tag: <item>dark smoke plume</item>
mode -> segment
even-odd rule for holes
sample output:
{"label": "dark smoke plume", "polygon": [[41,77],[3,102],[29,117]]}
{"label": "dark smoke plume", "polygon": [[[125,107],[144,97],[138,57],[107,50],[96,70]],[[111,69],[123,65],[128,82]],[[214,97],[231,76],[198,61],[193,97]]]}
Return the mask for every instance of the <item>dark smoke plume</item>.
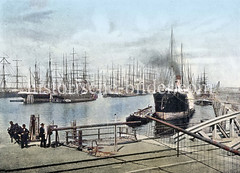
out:
{"label": "dark smoke plume", "polygon": [[175,73],[175,75],[180,75],[180,64],[175,61],[177,60],[171,60],[170,55],[171,54],[167,51],[162,52],[154,50],[152,50],[142,49],[140,54],[139,56],[142,63],[149,66],[158,68],[165,67],[173,68],[173,70]]}

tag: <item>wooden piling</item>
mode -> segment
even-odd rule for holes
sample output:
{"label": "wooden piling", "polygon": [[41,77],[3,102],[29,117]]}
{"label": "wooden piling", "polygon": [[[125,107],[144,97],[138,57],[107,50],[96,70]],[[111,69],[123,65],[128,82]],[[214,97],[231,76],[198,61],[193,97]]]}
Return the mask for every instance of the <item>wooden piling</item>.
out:
{"label": "wooden piling", "polygon": [[115,152],[117,150],[116,146],[117,148],[117,128],[115,124],[114,129],[114,148]]}
{"label": "wooden piling", "polygon": [[180,154],[179,149],[179,131],[177,131],[177,157],[179,157],[179,152]]}
{"label": "wooden piling", "polygon": [[58,131],[56,129],[55,138],[55,147],[59,146],[58,145]]}
{"label": "wooden piling", "polygon": [[74,141],[76,141],[77,137],[76,123],[76,121],[75,119],[72,123],[73,130],[72,131]]}
{"label": "wooden piling", "polygon": [[48,144],[49,148],[51,145],[51,136],[52,135],[48,134]]}
{"label": "wooden piling", "polygon": [[134,136],[135,140],[137,140],[136,131],[137,130],[132,131],[134,132]]}
{"label": "wooden piling", "polygon": [[66,144],[69,144],[68,137],[68,131],[66,131]]}
{"label": "wooden piling", "polygon": [[98,140],[100,140],[100,129],[98,129]]}
{"label": "wooden piling", "polygon": [[78,133],[78,143],[79,147],[82,147],[82,130],[79,130]]}
{"label": "wooden piling", "polygon": [[119,137],[121,137],[122,129],[122,127],[119,127]]}

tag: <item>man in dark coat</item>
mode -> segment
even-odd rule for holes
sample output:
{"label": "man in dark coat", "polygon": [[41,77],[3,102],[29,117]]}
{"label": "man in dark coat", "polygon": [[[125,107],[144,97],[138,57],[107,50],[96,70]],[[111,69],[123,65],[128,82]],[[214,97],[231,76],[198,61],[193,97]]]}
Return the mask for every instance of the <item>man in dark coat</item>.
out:
{"label": "man in dark coat", "polygon": [[44,125],[42,122],[41,124],[39,136],[41,138],[40,147],[44,147],[45,149],[46,145],[45,132]]}
{"label": "man in dark coat", "polygon": [[28,145],[28,137],[29,133],[28,129],[27,129],[25,124],[22,125],[21,134],[21,148],[24,148],[24,146],[27,147]]}
{"label": "man in dark coat", "polygon": [[14,135],[13,136],[15,140],[19,145],[20,142],[20,138],[22,129],[21,126],[17,125],[19,124],[17,122],[14,126]]}
{"label": "man in dark coat", "polygon": [[15,128],[15,127],[12,120],[11,122],[10,120],[10,127],[7,129],[11,139],[11,144],[13,141],[14,134]]}

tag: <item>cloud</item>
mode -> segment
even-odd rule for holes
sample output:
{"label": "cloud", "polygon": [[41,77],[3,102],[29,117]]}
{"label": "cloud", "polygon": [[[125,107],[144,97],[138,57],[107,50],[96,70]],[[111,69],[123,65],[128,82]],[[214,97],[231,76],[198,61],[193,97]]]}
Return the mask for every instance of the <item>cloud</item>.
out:
{"label": "cloud", "polygon": [[20,28],[16,30],[15,33],[19,33],[17,34],[22,36],[21,37],[27,38],[35,41],[48,41],[49,39],[50,38],[55,40],[56,38],[57,40],[57,35],[53,35],[43,31],[39,30],[24,28]]}
{"label": "cloud", "polygon": [[46,11],[34,12],[23,16],[22,19],[24,21],[34,23],[42,23],[43,21],[44,20],[49,19],[51,18],[51,14],[53,14],[53,11],[51,10]]}

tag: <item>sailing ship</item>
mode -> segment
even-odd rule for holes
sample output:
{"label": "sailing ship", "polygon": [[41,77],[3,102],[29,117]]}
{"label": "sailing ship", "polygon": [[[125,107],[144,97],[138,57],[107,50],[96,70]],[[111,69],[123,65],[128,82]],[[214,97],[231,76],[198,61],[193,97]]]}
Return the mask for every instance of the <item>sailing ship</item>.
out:
{"label": "sailing ship", "polygon": [[67,66],[67,59],[66,62],[65,72],[63,71],[64,75],[63,73],[64,78],[63,79],[65,88],[66,86],[66,91],[60,90],[62,91],[53,94],[52,97],[52,102],[55,103],[69,103],[82,102],[93,101],[97,99],[98,97],[97,93],[96,93],[89,89],[91,85],[91,84],[87,79],[87,62],[86,57],[87,59],[86,52],[85,53],[82,74],[82,76],[79,82],[79,70],[77,69],[75,69],[75,52],[73,47],[72,59],[73,57],[72,62],[71,81],[70,85],[69,83],[67,71],[68,67]]}
{"label": "sailing ship", "polygon": [[[6,67],[10,65],[10,63],[7,59],[7,57],[2,57],[1,61],[0,62],[2,65],[2,73],[1,75],[2,77],[0,91],[0,98],[7,98],[18,97],[18,94],[19,90],[24,88],[23,83],[24,83],[22,78],[22,82],[19,81],[20,76],[21,77],[23,78],[24,76],[19,75],[19,69],[18,62],[21,60],[12,60],[16,62],[16,75],[11,74],[7,74],[6,69],[7,71]],[[17,80],[13,82],[7,81],[7,75],[10,79],[10,77],[15,77],[16,79]],[[17,85],[12,85],[9,83],[14,83]],[[20,88],[20,83],[22,83],[22,88]],[[13,71],[12,69],[11,71]]]}
{"label": "sailing ship", "polygon": [[182,43],[181,46],[181,73],[178,63],[176,63],[176,61],[173,57],[173,30],[171,30],[171,34],[170,55],[170,59],[168,59],[170,67],[168,68],[170,68],[169,73],[170,71],[170,79],[176,78],[175,79],[173,89],[167,88],[164,90],[157,92],[153,94],[155,105],[155,111],[156,111],[154,115],[158,118],[165,120],[172,120],[186,118],[190,117],[193,113],[194,112],[193,95],[190,89],[188,90],[182,88],[183,84],[183,62]]}
{"label": "sailing ship", "polygon": [[[30,87],[29,87],[28,91],[22,91],[18,92],[18,96],[23,98],[23,102],[27,104],[39,103],[43,103],[50,102],[51,100],[51,95],[52,87],[49,88],[51,89],[45,88],[41,88],[40,83],[40,70],[38,67],[36,61],[35,64],[35,69],[33,74],[30,67],[29,71],[30,73],[29,79],[30,79],[29,83]],[[49,69],[51,72],[51,61],[50,52],[49,55]],[[32,85],[32,76],[34,79],[34,88]],[[52,86],[51,84],[50,86]]]}
{"label": "sailing ship", "polygon": [[135,64],[135,60],[134,58],[130,60],[132,60],[132,65],[130,62],[125,70],[125,74],[124,76],[123,71],[121,65],[119,69],[119,65],[116,71],[114,68],[114,66],[112,62],[112,67],[110,75],[108,75],[108,67],[107,70],[106,85],[104,85],[109,87],[108,91],[103,94],[103,97],[129,97],[142,96],[147,94],[147,93],[144,88],[144,78],[146,82],[147,81],[146,77],[147,75],[144,76],[143,72],[139,67],[138,61],[137,60],[137,64]]}
{"label": "sailing ship", "polygon": [[195,93],[195,97],[196,101],[194,103],[197,105],[203,106],[212,105],[212,102],[213,96],[210,91],[210,87],[209,89],[207,82],[207,78],[205,70],[205,67],[204,70],[203,74],[199,79],[199,75],[197,81],[197,91]]}
{"label": "sailing ship", "polygon": [[[41,103],[45,102],[62,103],[70,103],[79,102],[92,101],[97,99],[97,95],[95,92],[88,90],[90,83],[87,79],[87,72],[86,53],[85,56],[85,60],[83,70],[82,78],[79,83],[79,70],[75,68],[75,53],[73,47],[73,56],[72,69],[68,70],[68,60],[63,58],[63,62],[62,75],[59,76],[57,65],[55,62],[55,68],[53,72],[52,68],[52,64],[51,55],[49,51],[49,57],[48,68],[46,74],[46,80],[44,88],[40,86],[40,71],[35,62],[35,71],[33,75],[30,69],[30,87],[28,91],[24,91],[18,92],[18,95],[24,99],[24,103]],[[33,88],[32,84],[32,76],[33,76],[35,85]],[[78,89],[79,84],[83,89]],[[63,81],[57,81],[60,77]],[[55,75],[52,74],[55,70]],[[54,84],[54,77],[55,79],[55,87]],[[70,76],[69,74],[69,70],[70,72]]]}

